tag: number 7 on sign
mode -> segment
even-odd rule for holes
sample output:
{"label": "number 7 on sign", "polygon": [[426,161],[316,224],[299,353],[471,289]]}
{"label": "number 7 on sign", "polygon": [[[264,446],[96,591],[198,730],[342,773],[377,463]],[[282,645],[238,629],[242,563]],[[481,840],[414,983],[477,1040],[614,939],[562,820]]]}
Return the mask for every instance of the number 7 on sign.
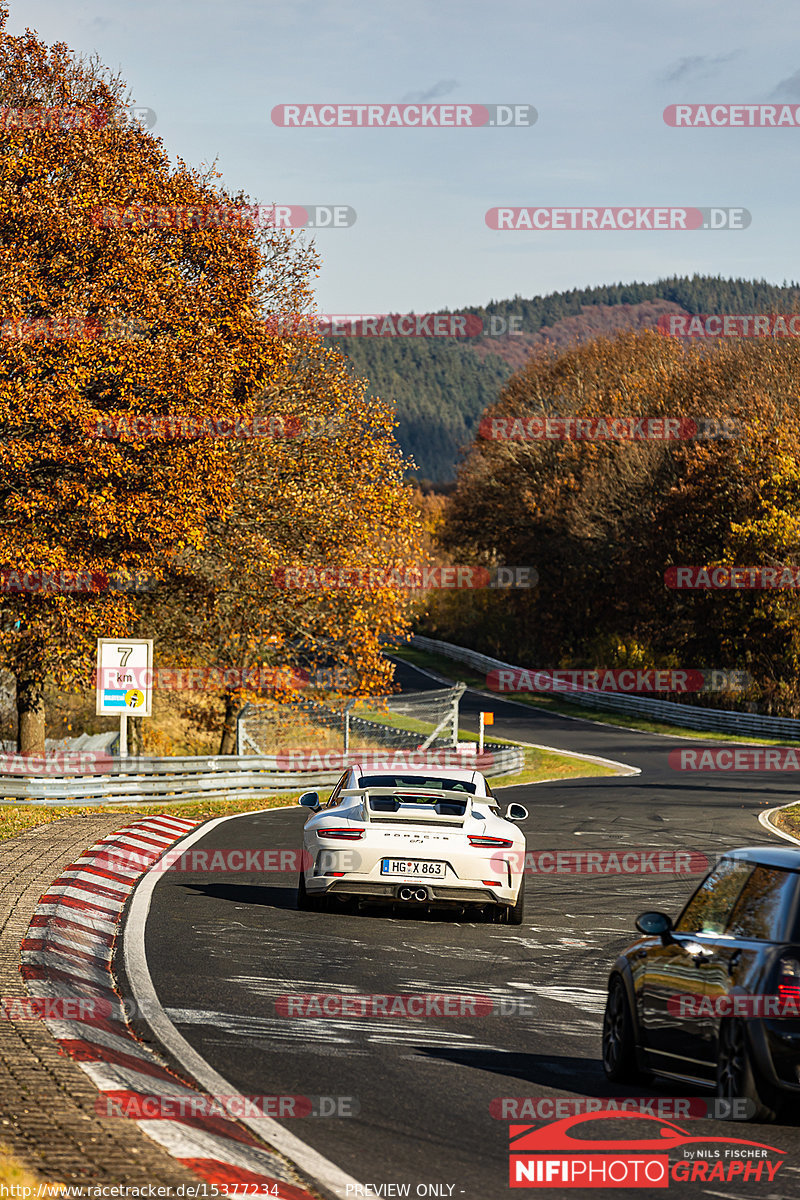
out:
{"label": "number 7 on sign", "polygon": [[128,646],[118,646],[118,650],[120,657],[120,667],[126,667],[128,659],[134,647]]}

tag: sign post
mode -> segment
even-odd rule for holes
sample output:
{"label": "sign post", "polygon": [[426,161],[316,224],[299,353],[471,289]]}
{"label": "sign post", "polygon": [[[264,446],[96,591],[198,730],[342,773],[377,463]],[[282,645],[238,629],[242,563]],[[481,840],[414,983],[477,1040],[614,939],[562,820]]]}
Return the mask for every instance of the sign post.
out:
{"label": "sign post", "polygon": [[153,666],[153,639],[116,639],[102,638],[97,641],[96,696],[96,715],[120,715],[120,759],[126,758],[128,753],[127,724],[128,714],[150,716],[152,711]]}
{"label": "sign post", "polygon": [[486,725],[490,725],[494,723],[494,716],[493,712],[488,712],[480,711],[479,734],[479,740],[478,753],[483,755],[484,749],[484,729]]}

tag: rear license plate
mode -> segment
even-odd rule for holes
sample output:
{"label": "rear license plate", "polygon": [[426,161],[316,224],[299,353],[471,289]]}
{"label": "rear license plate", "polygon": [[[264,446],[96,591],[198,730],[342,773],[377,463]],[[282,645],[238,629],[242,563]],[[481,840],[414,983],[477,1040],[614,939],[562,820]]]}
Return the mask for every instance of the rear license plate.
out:
{"label": "rear license plate", "polygon": [[444,876],[446,871],[446,864],[440,861],[418,860],[405,860],[389,858],[384,858],[381,864],[381,873],[387,875],[438,877]]}

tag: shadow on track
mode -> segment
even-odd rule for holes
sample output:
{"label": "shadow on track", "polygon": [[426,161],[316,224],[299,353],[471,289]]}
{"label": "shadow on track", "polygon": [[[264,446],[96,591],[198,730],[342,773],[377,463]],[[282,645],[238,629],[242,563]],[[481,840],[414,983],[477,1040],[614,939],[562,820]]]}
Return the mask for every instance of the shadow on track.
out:
{"label": "shadow on track", "polygon": [[295,888],[275,887],[247,884],[225,884],[221,883],[207,884],[192,883],[184,885],[187,889],[199,894],[226,901],[283,909],[296,909],[297,905],[296,901],[297,893]]}
{"label": "shadow on track", "polygon": [[[603,1098],[620,1097],[639,1097],[673,1094],[669,1084],[652,1081],[645,1093],[642,1088],[610,1083],[605,1077],[600,1059],[572,1056],[560,1056],[466,1048],[418,1047],[416,1052],[426,1057],[521,1080],[528,1083],[572,1093],[579,1087],[581,1095]],[[702,1089],[682,1085],[682,1095],[710,1095]]]}
{"label": "shadow on track", "polygon": [[[488,915],[434,907],[429,911],[425,903],[414,907],[371,903],[363,900],[344,899],[334,902],[335,906],[314,916],[321,916],[390,919],[412,923],[423,921],[477,925],[491,923]],[[265,885],[222,883],[184,883],[185,888],[198,894],[233,903],[286,910],[297,910],[297,887],[280,887]]]}

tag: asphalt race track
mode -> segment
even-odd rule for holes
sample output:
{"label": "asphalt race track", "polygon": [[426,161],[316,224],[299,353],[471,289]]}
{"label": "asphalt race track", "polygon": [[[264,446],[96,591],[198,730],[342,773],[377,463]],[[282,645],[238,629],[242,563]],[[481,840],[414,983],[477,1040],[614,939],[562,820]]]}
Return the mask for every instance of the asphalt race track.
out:
{"label": "asphalt race track", "polygon": [[[608,1086],[600,1063],[600,1034],[607,970],[617,952],[635,937],[634,917],[649,906],[675,913],[698,880],[695,875],[528,874],[525,924],[520,929],[439,916],[396,917],[374,909],[325,915],[296,910],[295,873],[270,875],[165,873],[155,888],[146,942],[150,970],[160,1001],[183,1035],[236,1090],[249,1095],[278,1094],[357,1098],[358,1115],[286,1121],[287,1128],[364,1184],[417,1184],[445,1186],[428,1194],[486,1200],[508,1189],[508,1123],[491,1115],[491,1101],[504,1097],[690,1094],[653,1084],[648,1091]],[[462,725],[475,729],[480,708],[493,708],[497,735],[615,759],[640,768],[642,775],[525,786],[502,791],[503,802],[518,800],[530,808],[525,830],[529,850],[675,850],[715,855],[732,847],[776,840],[756,821],[760,811],[791,801],[797,784],[791,775],[677,772],[668,766],[668,750],[692,743],[549,715],[467,691],[462,702]],[[289,992],[469,992],[504,1002],[525,999],[522,1011],[472,1018],[288,1018],[277,1015],[275,1000]],[[788,1156],[775,1183],[671,1183],[671,1193],[800,1198],[800,1125],[729,1125],[704,1119],[679,1122],[696,1134],[738,1136],[779,1146]],[[194,848],[299,848],[304,813],[294,809],[242,816],[219,825]],[[415,689],[437,685],[406,665],[400,679]],[[576,1196],[575,1189],[549,1187],[547,1196]],[[663,1189],[639,1189],[635,1196],[662,1196]]]}

